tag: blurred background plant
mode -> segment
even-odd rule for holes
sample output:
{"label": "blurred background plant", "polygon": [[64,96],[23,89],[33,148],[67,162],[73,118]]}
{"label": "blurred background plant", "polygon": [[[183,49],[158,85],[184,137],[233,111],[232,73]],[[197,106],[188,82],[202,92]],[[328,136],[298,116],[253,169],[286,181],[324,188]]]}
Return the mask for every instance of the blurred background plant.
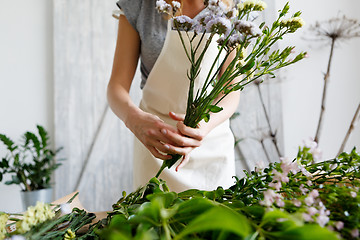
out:
{"label": "blurred background plant", "polygon": [[21,186],[22,191],[31,191],[49,188],[51,187],[51,181],[52,173],[62,164],[55,161],[56,154],[62,149],[52,150],[49,144],[49,137],[47,131],[41,126],[37,124],[37,134],[27,131],[22,137],[20,143],[16,143],[4,134],[0,134],[0,140],[5,146],[7,150],[7,153],[0,162],[0,182],[3,178],[3,175],[7,174],[11,175],[11,180],[5,182],[6,185],[16,184]]}

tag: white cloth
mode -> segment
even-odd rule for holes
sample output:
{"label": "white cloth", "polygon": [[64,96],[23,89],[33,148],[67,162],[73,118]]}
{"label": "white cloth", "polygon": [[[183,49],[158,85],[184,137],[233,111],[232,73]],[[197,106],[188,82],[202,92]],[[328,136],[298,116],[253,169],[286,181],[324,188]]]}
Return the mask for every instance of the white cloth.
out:
{"label": "white cloth", "polygon": [[[159,178],[165,180],[171,191],[178,192],[193,188],[204,190],[213,190],[220,186],[226,188],[230,186],[234,183],[233,176],[235,176],[234,149],[234,138],[229,126],[229,121],[228,119],[210,132],[203,141],[202,145],[191,152],[189,163],[182,168],[177,172],[175,171],[176,163],[171,169],[165,168]],[[185,114],[188,94],[189,81],[186,75],[190,67],[190,63],[186,55],[176,30],[172,30],[168,24],[168,30],[163,48],[151,72],[150,73],[143,91],[143,97],[140,103],[140,108],[147,112],[157,115],[168,124],[175,126],[177,123],[168,116],[169,111]],[[134,150],[134,172],[133,176],[134,188],[145,185],[158,171],[163,161],[154,157],[141,142],[135,139]],[[203,60],[200,73],[195,84],[195,91],[202,86],[213,62],[218,53],[217,43],[213,40]],[[189,49],[189,41],[183,32],[185,44]],[[198,35],[195,41],[200,39]]]}

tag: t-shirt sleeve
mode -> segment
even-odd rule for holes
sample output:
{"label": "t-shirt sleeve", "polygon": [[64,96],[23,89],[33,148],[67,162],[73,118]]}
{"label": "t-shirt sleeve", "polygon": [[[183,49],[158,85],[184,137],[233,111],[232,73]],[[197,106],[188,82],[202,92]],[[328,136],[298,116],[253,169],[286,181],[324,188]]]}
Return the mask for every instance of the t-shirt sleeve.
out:
{"label": "t-shirt sleeve", "polygon": [[119,8],[120,8],[130,24],[132,25],[134,29],[138,31],[137,26],[137,22],[139,14],[141,7],[141,1],[143,0],[120,0],[116,3]]}

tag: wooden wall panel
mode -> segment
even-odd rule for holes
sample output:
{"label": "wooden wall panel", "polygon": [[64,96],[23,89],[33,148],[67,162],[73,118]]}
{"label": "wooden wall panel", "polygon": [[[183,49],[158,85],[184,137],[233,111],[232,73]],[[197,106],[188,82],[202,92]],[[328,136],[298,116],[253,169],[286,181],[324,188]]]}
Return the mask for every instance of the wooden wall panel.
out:
{"label": "wooden wall panel", "polygon": [[[61,197],[76,189],[80,191],[80,197],[86,208],[92,211],[111,209],[111,204],[119,198],[123,190],[130,191],[132,187],[132,135],[107,107],[106,96],[106,87],[111,71],[113,55],[115,47],[117,28],[117,20],[112,17],[112,11],[117,8],[114,1],[91,0],[86,1],[54,0],[54,36],[55,120],[55,141],[57,147],[61,146],[65,147],[60,156],[66,159],[56,173],[56,198]],[[139,88],[135,95],[139,95]]]}

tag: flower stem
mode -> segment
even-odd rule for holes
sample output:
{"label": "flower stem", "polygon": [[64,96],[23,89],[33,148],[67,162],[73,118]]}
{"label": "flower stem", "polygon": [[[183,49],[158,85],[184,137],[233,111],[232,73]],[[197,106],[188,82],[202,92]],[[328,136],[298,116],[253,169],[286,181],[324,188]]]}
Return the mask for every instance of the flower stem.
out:
{"label": "flower stem", "polygon": [[325,109],[326,94],[327,92],[328,81],[330,74],[331,64],[333,56],[333,54],[336,38],[332,38],[330,53],[327,70],[326,74],[324,76],[324,83],[322,99],[321,106],[321,110],[320,114],[317,128],[315,138],[314,136],[314,141],[318,143],[319,143],[319,139],[321,132],[323,124],[323,117]]}

